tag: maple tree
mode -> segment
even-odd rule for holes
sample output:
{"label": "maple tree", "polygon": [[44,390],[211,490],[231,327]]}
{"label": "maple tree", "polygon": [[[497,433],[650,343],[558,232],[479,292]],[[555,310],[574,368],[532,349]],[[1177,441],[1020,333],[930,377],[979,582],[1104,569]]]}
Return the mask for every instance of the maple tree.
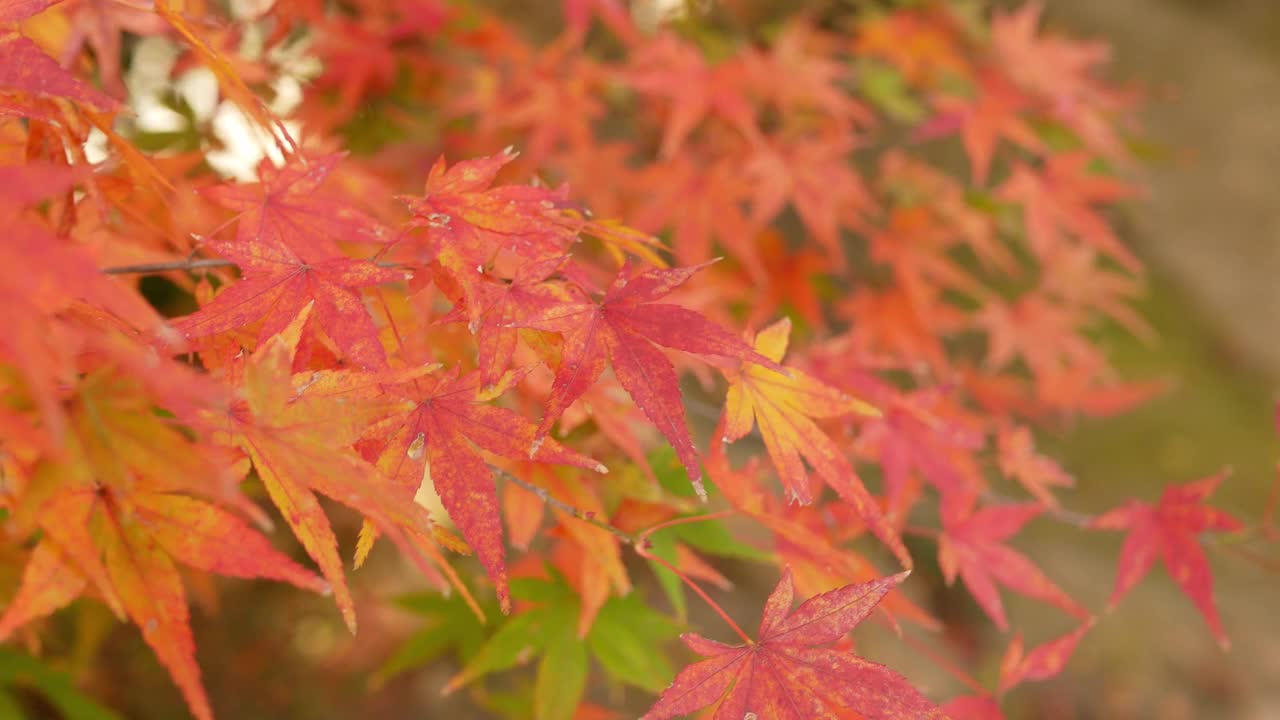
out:
{"label": "maple tree", "polygon": [[[433,589],[403,602],[431,623],[390,661],[380,680],[449,651],[461,666],[446,693],[537,659],[533,683],[515,715],[551,720],[610,716],[593,695],[593,658],[607,681],[657,695],[645,717],[786,718],[997,718],[1005,692],[1058,674],[1087,633],[1104,623],[1013,544],[1029,522],[1061,522],[1076,531],[1125,530],[1112,606],[1148,573],[1158,555],[1225,648],[1229,631],[1217,613],[1203,535],[1253,529],[1205,503],[1223,476],[1168,487],[1155,504],[1137,499],[1093,518],[1065,509],[1077,479],[1038,449],[1033,429],[1046,420],[1124,412],[1163,390],[1162,382],[1120,380],[1092,332],[1106,322],[1150,334],[1131,304],[1140,291],[1141,264],[1114,230],[1109,213],[1141,191],[1128,179],[1134,94],[1100,79],[1107,48],[1043,30],[1039,4],[983,15],[977,2],[889,3],[826,23],[804,13],[756,28],[742,2],[646,24],[620,0],[565,0],[561,32],[540,44],[496,11],[444,0],[279,1],[257,5],[0,0],[0,301],[12,312],[0,342],[0,492],[7,562],[22,570],[0,616],[0,636],[37,644],[44,619],[84,596],[136,626],[198,719],[215,717],[196,662],[187,592],[208,593],[210,575],[275,579],[331,597],[351,633],[360,612],[343,557],[359,569],[385,537]],[[926,647],[946,645],[907,572],[925,564],[960,582],[999,631],[1015,630],[993,688],[949,666],[973,694],[949,698],[853,653],[847,634],[872,616]],[[780,576],[753,640],[703,586],[731,589],[725,559],[759,562]],[[1068,613],[1075,629],[1028,650],[1002,603],[1000,586]],[[676,673],[670,642],[689,621],[688,592],[728,624],[743,645],[681,636],[700,659]],[[145,83],[144,39],[176,59]],[[358,539],[334,523],[331,500],[360,515]],[[248,137],[255,162],[236,166],[223,150]],[[198,112],[188,78],[206,79],[210,107]],[[276,520],[298,540],[296,558],[281,549]],[[948,142],[962,149],[967,168],[945,162]],[[168,298],[138,278],[163,277]],[[646,599],[658,587],[673,611]],[[238,119],[238,141],[218,118]]]}

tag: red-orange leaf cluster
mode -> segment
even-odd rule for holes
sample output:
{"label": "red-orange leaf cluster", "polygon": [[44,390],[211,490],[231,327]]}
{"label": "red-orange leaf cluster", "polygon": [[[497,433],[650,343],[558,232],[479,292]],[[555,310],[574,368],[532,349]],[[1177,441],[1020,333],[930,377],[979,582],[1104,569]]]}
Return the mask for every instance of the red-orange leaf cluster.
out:
{"label": "red-orange leaf cluster", "polygon": [[[426,646],[464,653],[462,683],[539,658],[528,700],[538,720],[602,716],[582,699],[596,672],[652,692],[676,676],[647,717],[668,718],[710,707],[714,718],[999,717],[998,697],[1022,682],[1055,676],[1096,621],[1012,542],[1031,519],[1126,533],[1112,605],[1160,558],[1226,645],[1199,536],[1243,525],[1204,503],[1221,478],[1168,488],[1156,504],[1134,501],[1090,521],[1064,508],[1077,479],[1037,448],[1036,422],[1124,411],[1162,390],[1163,383],[1121,381],[1096,338],[1102,324],[1151,333],[1131,304],[1141,289],[1141,266],[1109,221],[1117,205],[1141,194],[1127,178],[1130,95],[1099,79],[1107,48],[1043,31],[1039,4],[993,13],[983,28],[949,3],[903,3],[822,23],[807,15],[756,24],[747,3],[725,3],[722,13],[648,22],[620,0],[565,0],[563,32],[540,46],[509,18],[442,0],[285,0],[251,10],[219,4],[0,0],[0,300],[10,323],[0,338],[0,510],[15,585],[0,616],[0,638],[35,639],[39,621],[84,596],[136,625],[198,719],[214,715],[197,667],[186,592],[212,590],[204,575],[271,578],[331,596],[353,633],[359,593],[343,564],[363,565],[380,537],[390,540],[440,596],[425,604],[446,619]],[[945,582],[959,580],[998,629],[1021,631],[1002,605],[1001,586],[1079,617],[1077,629],[1026,652],[1015,634],[993,691],[964,676],[974,693],[938,708],[895,672],[851,654],[844,636],[880,603],[888,616],[934,632],[948,615],[897,588],[910,568],[935,557],[902,541],[910,534],[930,543]],[[692,593],[733,624],[702,584],[734,588],[724,557],[787,568],[766,605],[758,639],[733,647],[686,634],[686,645],[706,658],[676,674],[663,653]],[[272,545],[276,525],[291,531],[314,574]],[[950,142],[968,157],[969,172],[947,173],[934,150]],[[359,540],[342,548],[349,529],[329,499],[358,514]],[[646,604],[645,584],[660,586],[677,620]],[[811,598],[791,613],[793,585]]]}

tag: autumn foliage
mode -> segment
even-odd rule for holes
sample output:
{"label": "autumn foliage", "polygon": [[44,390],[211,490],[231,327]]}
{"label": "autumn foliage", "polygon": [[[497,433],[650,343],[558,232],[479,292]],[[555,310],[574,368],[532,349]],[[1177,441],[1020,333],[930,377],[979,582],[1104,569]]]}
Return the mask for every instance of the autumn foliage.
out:
{"label": "autumn foliage", "polygon": [[[915,2],[765,21],[744,1],[642,22],[657,3],[568,0],[549,40],[481,5],[433,0],[246,3],[0,0],[0,297],[9,323],[0,337],[0,471],[7,561],[23,569],[0,615],[0,636],[36,647],[43,620],[83,596],[135,625],[199,719],[212,718],[189,623],[189,583],[204,574],[275,579],[330,596],[353,634],[361,612],[350,587],[379,545],[393,545],[440,598],[427,606],[469,633],[451,692],[523,663],[537,666],[524,715],[542,720],[606,717],[594,687],[629,684],[654,695],[648,717],[782,718],[998,718],[1004,692],[1058,673],[1104,609],[1084,606],[1015,544],[1029,522],[1126,533],[1111,603],[1119,602],[1160,558],[1224,647],[1231,629],[1218,618],[1201,536],[1245,527],[1207,502],[1220,477],[1178,485],[1093,518],[1066,509],[1073,477],[1037,449],[1032,429],[1043,421],[1123,412],[1162,390],[1161,382],[1119,379],[1093,334],[1104,323],[1150,333],[1130,304],[1141,288],[1141,266],[1113,229],[1114,208],[1141,192],[1131,182],[1134,93],[1099,79],[1108,48],[1042,30],[1039,6],[987,13],[973,3]],[[862,620],[884,621],[940,659],[946,655],[941,623],[905,571],[924,565],[962,587],[1000,631],[1013,626],[1002,600],[1011,591],[1060,609],[1072,630],[1026,649],[1017,633],[992,687],[949,665],[972,688],[965,698],[940,695],[854,653],[846,635]],[[777,582],[756,635],[745,634],[705,588],[731,588],[722,558],[752,561]],[[673,645],[691,598],[726,622],[683,640],[701,661]],[[334,527],[332,500],[364,519],[358,537]],[[144,47],[172,52],[157,71]],[[192,78],[208,81],[201,111]]]}

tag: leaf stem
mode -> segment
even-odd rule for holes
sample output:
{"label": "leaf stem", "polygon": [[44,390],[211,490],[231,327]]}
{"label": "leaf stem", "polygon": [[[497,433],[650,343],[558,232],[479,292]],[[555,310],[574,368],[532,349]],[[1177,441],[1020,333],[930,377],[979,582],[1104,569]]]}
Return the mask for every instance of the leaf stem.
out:
{"label": "leaf stem", "polygon": [[754,645],[755,641],[728,615],[726,611],[707,594],[704,590],[685,574],[668,561],[650,552],[646,543],[633,545],[638,555],[648,560],[654,561],[673,573],[684,583],[692,589],[747,645]]}
{"label": "leaf stem", "polygon": [[638,535],[632,535],[608,523],[598,520],[596,515],[556,498],[545,488],[528,482],[498,467],[492,467],[496,474],[505,480],[535,495],[546,504],[578,519],[608,532],[624,543],[631,546],[640,557],[657,563],[673,573],[696,594],[747,644],[754,644],[754,640],[694,581],[668,561],[650,552],[649,536],[661,530],[683,524],[721,519],[736,514],[736,510],[730,509],[704,515],[688,516],[659,523],[644,530]]}
{"label": "leaf stem", "polygon": [[713,513],[680,517],[656,524],[644,530],[637,536],[637,540],[646,541],[649,536],[661,530],[676,526],[698,522],[718,520],[733,516],[738,513],[736,509],[727,509]]}
{"label": "leaf stem", "polygon": [[908,633],[904,632],[900,634],[900,638],[914,649],[927,657],[939,667],[978,694],[984,696],[990,696],[992,692],[980,684],[975,678],[958,667],[950,660],[944,657],[935,650]]}

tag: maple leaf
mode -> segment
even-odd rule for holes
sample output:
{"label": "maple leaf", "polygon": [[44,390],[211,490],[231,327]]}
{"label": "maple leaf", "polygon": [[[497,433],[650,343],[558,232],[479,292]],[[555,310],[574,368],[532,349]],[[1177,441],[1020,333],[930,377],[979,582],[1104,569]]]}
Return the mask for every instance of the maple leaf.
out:
{"label": "maple leaf", "polygon": [[944,301],[941,290],[928,286],[913,295],[902,288],[894,286],[879,292],[863,286],[837,304],[838,313],[854,323],[848,335],[862,351],[877,355],[889,353],[913,361],[923,360],[935,369],[946,370],[949,363],[941,339],[947,330],[967,321],[955,307]]}
{"label": "maple leaf", "polygon": [[260,343],[277,334],[295,318],[304,307],[313,304],[316,322],[350,360],[366,368],[386,368],[386,356],[373,320],[365,306],[359,289],[403,280],[407,277],[403,270],[382,267],[371,261],[354,259],[335,251],[312,250],[308,252],[296,250],[283,243],[260,236],[235,242],[205,240],[206,246],[237,264],[243,274],[239,280],[225,287],[213,300],[197,311],[173,322],[188,338],[201,338],[241,328],[256,321],[263,321],[258,334]]}
{"label": "maple leaf", "polygon": [[0,24],[15,23],[37,14],[61,0],[0,0]]}
{"label": "maple leaf", "polygon": [[49,614],[70,602],[87,587],[86,576],[93,574],[108,583],[112,598],[142,631],[143,637],[174,679],[195,715],[203,720],[212,717],[196,664],[183,584],[173,561],[220,575],[276,578],[320,593],[329,586],[273,548],[266,539],[233,514],[202,501],[170,493],[92,494],[77,490],[46,506],[47,511],[74,509],[59,522],[70,522],[75,515],[93,528],[92,535],[104,554],[100,566],[85,567],[83,550],[67,553],[54,537],[68,538],[64,530],[41,540],[29,560],[18,591],[0,619],[0,640],[19,626]]}
{"label": "maple leaf", "polygon": [[[884,408],[883,415],[867,421],[857,439],[855,449],[861,455],[875,458],[881,466],[889,509],[900,514],[919,479],[927,481],[941,494],[944,506],[969,498],[983,483],[974,455],[983,447],[984,437],[973,421],[966,417],[952,397],[941,388],[926,388],[902,395],[876,379],[865,391],[856,383],[846,383],[853,391],[862,393]],[[882,402],[873,387],[886,394]]]}
{"label": "maple leaf", "polygon": [[705,288],[736,296],[753,295],[753,302],[744,323],[748,326],[762,326],[768,320],[782,314],[783,308],[789,308],[810,327],[820,331],[826,329],[827,325],[819,278],[831,272],[830,264],[822,253],[812,248],[788,249],[786,237],[772,228],[767,228],[756,236],[754,244],[759,254],[762,266],[769,269],[761,275],[744,261],[739,268],[729,265],[722,271],[711,275],[703,284]]}
{"label": "maple leaf", "polygon": [[627,214],[639,228],[654,232],[669,228],[673,249],[678,261],[687,265],[705,262],[714,257],[716,242],[733,257],[742,263],[755,278],[765,278],[770,274],[750,240],[758,231],[758,225],[749,218],[743,208],[750,195],[751,185],[737,162],[704,160],[684,153],[647,167],[634,174],[630,182],[631,190],[636,196],[636,207]]}
{"label": "maple leaf", "polygon": [[[578,474],[560,474],[544,471],[536,475],[544,489],[540,502],[548,502],[547,497],[554,498],[579,510],[582,516],[575,516],[557,508],[552,508],[558,524],[549,534],[562,540],[556,543],[551,553],[551,561],[579,596],[578,635],[583,638],[589,633],[601,609],[612,595],[626,596],[633,587],[623,562],[619,538],[608,530],[583,518],[610,517],[606,506]],[[616,528],[618,520],[609,520]]]}
{"label": "maple leaf", "polygon": [[258,169],[259,182],[216,185],[202,189],[201,194],[228,209],[238,211],[237,238],[243,243],[284,244],[299,253],[333,254],[341,243],[386,243],[387,230],[375,220],[352,206],[348,197],[327,187],[326,183],[344,155],[331,154],[297,160],[278,168],[264,161]]}
{"label": "maple leaf", "polygon": [[908,576],[906,572],[867,583],[850,585],[810,598],[792,613],[793,585],[788,568],[766,602],[757,640],[741,646],[728,646],[691,633],[680,637],[697,654],[710,658],[684,668],[641,720],[662,720],[684,715],[718,702],[713,720],[736,720],[753,717],[775,720],[806,720],[810,718],[845,717],[853,711],[870,720],[943,719],[942,711],[916,691],[904,677],[889,668],[825,646],[836,643],[871,613],[886,593]]}
{"label": "maple leaf", "polygon": [[[706,461],[708,475],[734,507],[772,532],[779,555],[790,564],[801,588],[812,587],[815,594],[841,586],[849,581],[866,582],[879,577],[883,574],[864,558],[841,546],[841,538],[832,537],[828,523],[833,522],[830,507],[782,505],[774,495],[765,492],[747,476],[754,474],[757,463],[753,462],[742,471],[733,470],[724,451],[723,417],[713,436]],[[885,610],[931,629],[938,629],[941,624],[896,590],[888,594],[882,605]],[[849,523],[856,527],[860,522]]]}
{"label": "maple leaf", "polygon": [[848,68],[845,63],[834,60],[835,50],[843,38],[822,31],[809,23],[791,23],[782,28],[765,51],[749,49],[744,59],[753,92],[771,98],[782,118],[801,118],[807,120],[814,111],[822,113],[844,132],[851,130],[854,124],[869,126],[874,124],[875,118],[869,110],[846,91]]}
{"label": "maple leaf", "polygon": [[499,281],[486,273],[486,281],[476,281],[471,286],[471,301],[467,303],[469,326],[476,335],[478,364],[483,387],[493,386],[510,366],[518,341],[520,319],[529,315],[547,311],[566,298],[560,288],[545,281],[565,264],[567,257],[555,257],[544,260],[523,263],[514,272],[510,282]]}
{"label": "maple leaf", "polygon": [[1069,597],[1024,555],[1000,544],[1045,510],[1040,504],[1006,504],[988,506],[957,519],[955,512],[944,512],[944,529],[939,542],[939,565],[949,585],[959,576],[983,610],[1002,631],[1009,627],[997,587],[998,583],[1029,597],[1050,603],[1078,617],[1087,617],[1089,613]]}
{"label": "maple leaf", "polygon": [[1090,147],[1110,158],[1123,159],[1129,154],[1110,115],[1130,104],[1131,99],[1122,92],[1108,87],[1094,77],[1092,70],[1111,59],[1110,47],[1100,42],[1077,42],[1058,36],[1036,33],[1044,9],[1042,1],[1027,3],[1015,12],[994,14],[991,23],[991,41],[994,54],[1011,79],[1025,89],[1043,96],[1053,117],[1072,129]]}
{"label": "maple leaf", "polygon": [[534,720],[571,720],[582,702],[591,656],[610,678],[655,692],[672,674],[660,646],[675,635],[673,623],[633,596],[613,598],[600,609],[599,618],[585,637],[576,630],[580,599],[562,578],[546,571],[550,578],[521,577],[512,580],[512,593],[522,603],[523,611],[503,621],[444,688],[446,694],[487,675],[538,659],[531,696],[527,702]]}
{"label": "maple leaf", "polygon": [[123,96],[127,91],[121,77],[121,59],[126,57],[124,38],[128,35],[145,37],[163,35],[168,29],[168,24],[149,7],[134,6],[121,2],[102,2],[98,0],[65,0],[59,9],[66,14],[70,27],[70,34],[64,41],[60,56],[66,66],[88,46],[92,50],[96,65],[96,73],[103,85],[114,95]]}
{"label": "maple leaf", "polygon": [[1060,465],[1051,459],[1036,452],[1031,431],[1024,426],[1012,427],[1000,427],[997,436],[997,450],[1000,469],[1006,475],[1014,478],[1043,505],[1053,510],[1061,505],[1051,491],[1051,487],[1074,487],[1076,481]]}
{"label": "maple leaf", "polygon": [[[608,109],[600,91],[610,75],[596,58],[582,52],[568,33],[544,47],[532,46],[516,32],[495,47],[494,57],[482,66],[470,70],[465,94],[456,102],[455,113],[468,115],[476,124],[476,133],[487,147],[499,146],[503,137],[519,137],[527,167],[541,168],[561,159],[559,151],[593,153],[603,150],[601,139],[595,136],[595,127]],[[592,209],[603,210],[604,206],[591,203]]]}
{"label": "maple leaf", "polygon": [[1031,105],[1029,99],[1001,74],[991,68],[980,72],[976,78],[975,98],[962,98],[951,96],[941,96],[935,101],[940,114],[917,130],[917,139],[926,139],[946,134],[958,128],[969,161],[974,184],[985,185],[999,139],[1005,138],[1026,149],[1037,151],[1043,149],[1043,144],[1020,114]]}
{"label": "maple leaf", "polygon": [[788,203],[794,208],[807,231],[826,252],[835,270],[844,270],[846,260],[840,232],[842,228],[856,226],[860,216],[870,211],[874,204],[857,171],[847,159],[854,146],[852,137],[828,133],[826,137],[821,136],[785,143],[761,144],[742,167],[752,189],[752,221],[759,227],[772,222]]}
{"label": "maple leaf", "polygon": [[1164,490],[1158,502],[1154,504],[1133,500],[1094,519],[1089,526],[1098,529],[1128,531],[1121,553],[1116,582],[1108,604],[1113,608],[1150,570],[1158,554],[1172,577],[1198,608],[1222,648],[1228,649],[1231,643],[1223,628],[1212,594],[1212,573],[1198,537],[1205,532],[1235,532],[1243,527],[1239,520],[1204,503],[1227,475],[1223,472],[1182,485],[1171,485]]}
{"label": "maple leaf", "polygon": [[1141,272],[1141,261],[1120,240],[1101,212],[1103,206],[1136,196],[1137,192],[1134,187],[1117,179],[1091,170],[1092,159],[1087,153],[1078,151],[1050,154],[1038,170],[1019,163],[1013,169],[1009,177],[996,191],[999,198],[1022,205],[1026,234],[1032,249],[1042,259],[1053,260],[1069,234],[1116,261],[1134,274]]}
{"label": "maple leaf", "polygon": [[1011,642],[1001,662],[999,686],[1001,694],[1027,680],[1045,680],[1056,676],[1063,670],[1082,638],[1094,626],[1095,622],[1091,617],[1085,623],[1073,630],[1057,638],[1048,641],[1034,648],[1029,652],[1025,652],[1021,633],[1017,634]]}
{"label": "maple leaf", "polygon": [[284,329],[257,349],[245,362],[243,372],[245,398],[223,414],[206,418],[218,441],[241,449],[248,455],[273,502],[333,588],[335,600],[349,628],[355,629],[354,604],[346,583],[336,538],[315,492],[319,492],[361,512],[396,542],[427,576],[438,583],[444,582],[430,560],[448,570],[428,540],[430,521],[423,507],[394,495],[389,479],[349,449],[373,423],[406,410],[408,404],[399,398],[365,398],[361,392],[397,378],[406,379],[431,368],[415,368],[386,375],[335,371],[292,375],[291,370],[312,305],[308,303]]}
{"label": "maple leaf", "polygon": [[483,272],[500,250],[510,251],[526,261],[562,256],[577,237],[573,224],[563,220],[559,210],[565,203],[563,193],[532,186],[509,186],[491,187],[499,172],[517,157],[517,153],[509,148],[502,153],[447,165],[443,157],[438,159],[428,173],[423,198],[401,197],[414,214],[410,226],[427,228],[428,249],[464,288]]}
{"label": "maple leaf", "polygon": [[[866,490],[841,450],[813,420],[857,414],[877,416],[878,410],[864,401],[830,387],[800,370],[789,367],[787,374],[746,360],[739,371],[727,371],[730,381],[725,412],[724,438],[731,441],[739,439],[758,426],[768,452],[790,497],[806,504],[812,502],[813,496],[805,466],[805,462],[845,500],[852,504],[874,534],[889,546],[905,566],[911,567],[910,556],[874,500]],[[756,352],[777,363],[785,356],[791,328],[790,320],[784,319],[758,333],[754,341]]]}
{"label": "maple leaf", "polygon": [[[42,98],[65,98],[97,111],[108,112],[119,109],[120,103],[99,90],[90,86],[63,68],[31,40],[16,32],[0,28],[0,113],[41,116],[45,113],[33,104],[34,100]],[[17,13],[17,8],[7,11]]]}
{"label": "maple leaf", "polygon": [[407,409],[369,427],[372,437],[382,439],[369,453],[382,471],[400,485],[399,495],[407,501],[429,480],[449,514],[494,581],[503,610],[509,610],[505,550],[499,505],[493,471],[478,450],[513,459],[529,458],[540,463],[554,463],[607,472],[604,466],[549,439],[539,444],[531,455],[536,430],[533,424],[514,411],[483,402],[480,372],[462,375],[456,367],[443,376],[415,378],[404,383],[378,386],[377,394],[403,400]]}
{"label": "maple leaf", "polygon": [[951,77],[968,77],[970,64],[965,57],[954,24],[945,13],[930,12],[923,8],[917,10],[900,8],[890,13],[875,13],[859,24],[857,30],[856,46],[858,54],[884,58],[892,63],[914,84],[932,87]]}
{"label": "maple leaf", "polygon": [[927,206],[916,205],[895,208],[890,212],[886,228],[870,236],[870,255],[873,260],[891,269],[898,287],[918,305],[924,306],[933,292],[941,290],[963,294],[973,298],[983,298],[987,290],[970,275],[959,267],[949,252],[955,244],[951,230]]}
{"label": "maple leaf", "polygon": [[689,432],[675,368],[655,344],[696,354],[750,360],[786,373],[776,362],[757,353],[741,339],[697,313],[677,305],[655,302],[688,280],[706,265],[663,270],[641,270],[629,265],[622,268],[599,302],[581,296],[525,320],[528,326],[564,334],[562,356],[542,420],[534,440],[534,450],[567,407],[591,387],[609,362],[620,384],[675,449],[695,487],[701,488],[697,457]]}
{"label": "maple leaf", "polygon": [[674,157],[698,126],[708,117],[716,117],[726,122],[750,141],[760,141],[760,132],[755,119],[755,112],[745,92],[747,74],[745,65],[738,58],[710,67],[698,46],[680,41],[673,33],[665,32],[635,50],[629,58],[630,66],[626,71],[627,79],[636,90],[649,95],[666,98],[670,103],[659,154],[664,158]]}

